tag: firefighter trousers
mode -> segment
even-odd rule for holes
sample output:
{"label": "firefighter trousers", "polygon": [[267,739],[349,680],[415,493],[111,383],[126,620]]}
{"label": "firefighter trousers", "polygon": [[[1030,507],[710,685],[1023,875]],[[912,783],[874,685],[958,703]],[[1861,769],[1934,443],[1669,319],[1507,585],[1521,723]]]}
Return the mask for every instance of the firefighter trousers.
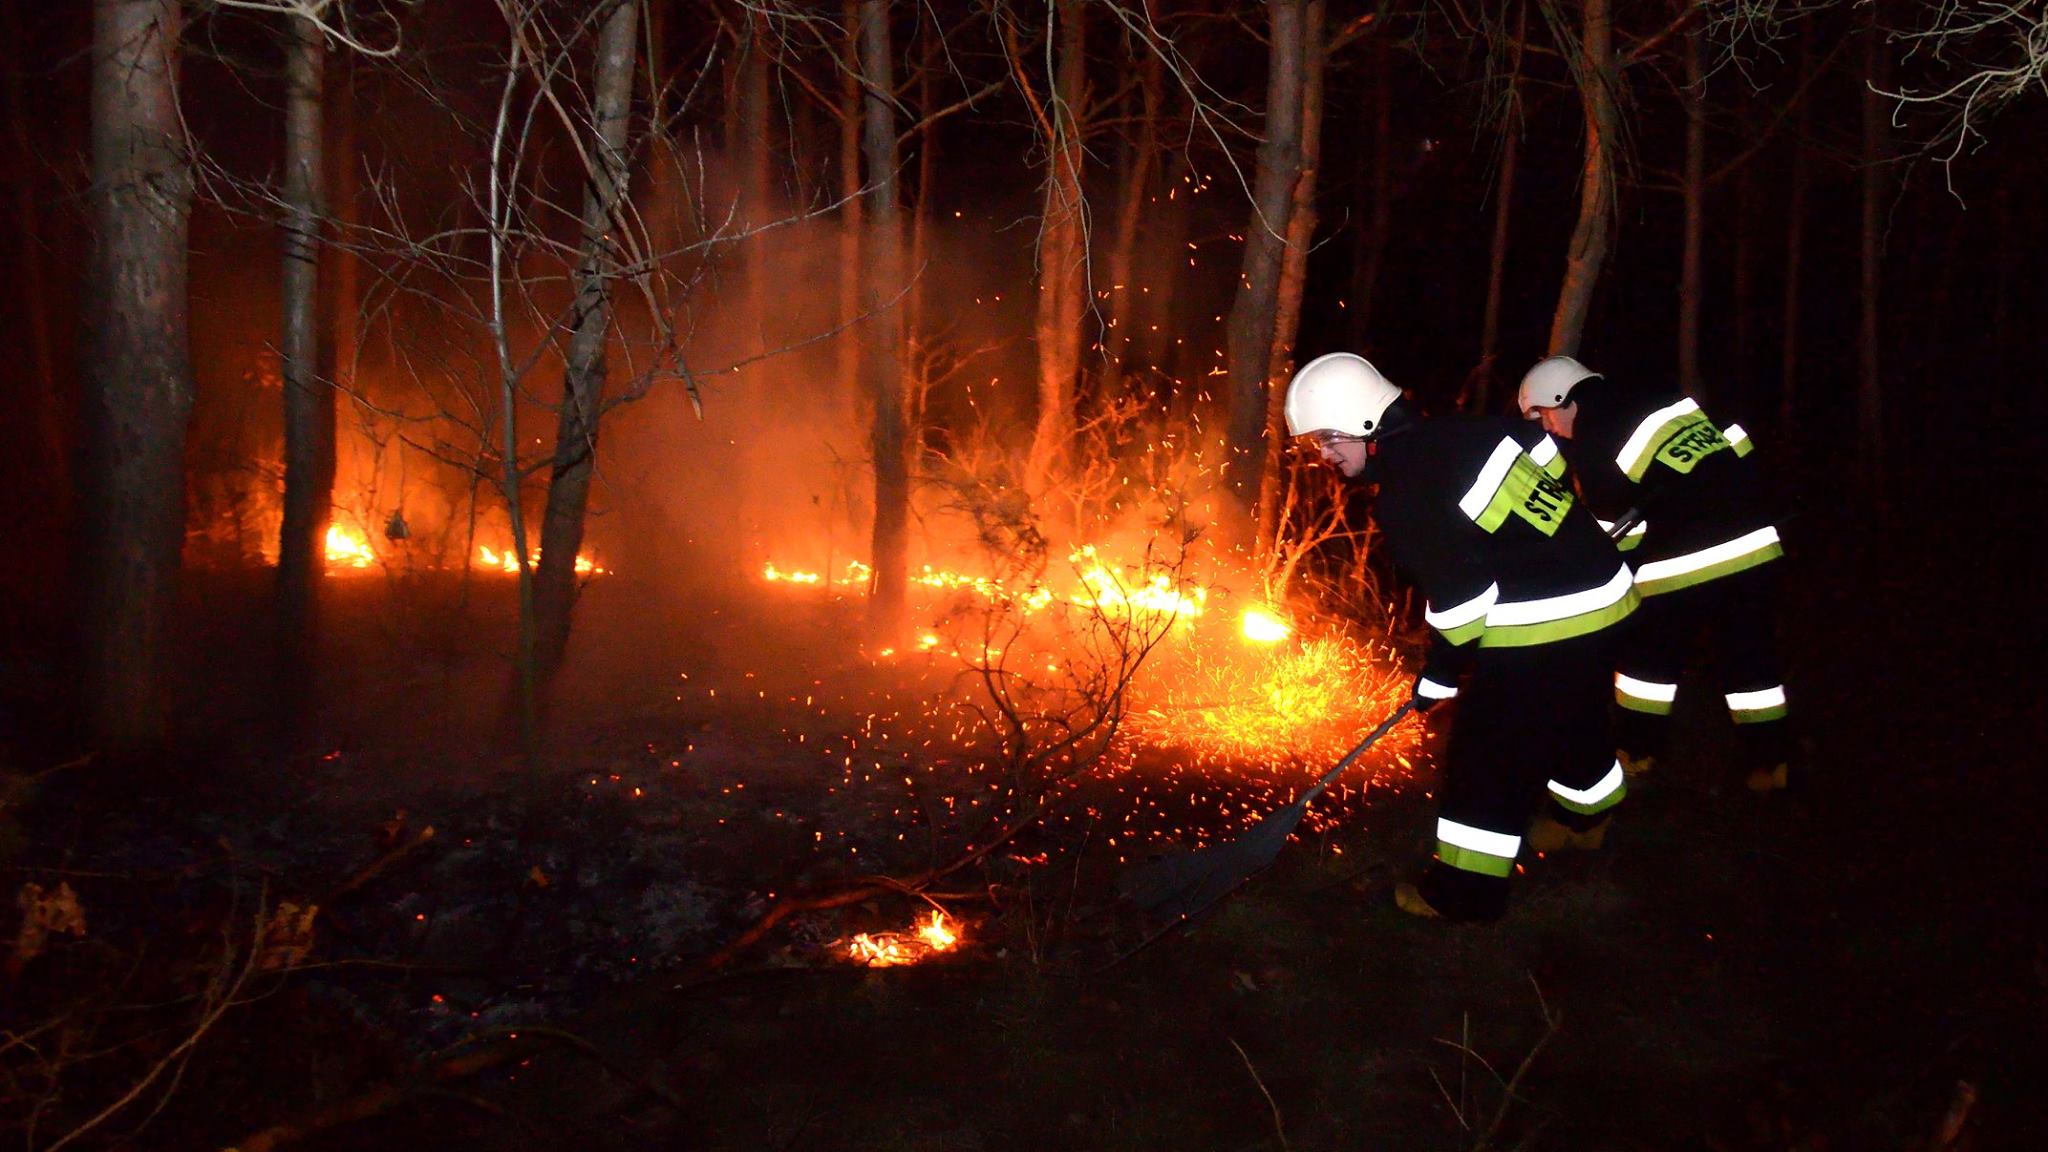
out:
{"label": "firefighter trousers", "polygon": [[1604,820],[1625,794],[1624,775],[1613,754],[1609,694],[1618,627],[1543,645],[1479,649],[1456,703],[1440,792],[1436,861],[1422,879],[1423,896],[1444,915],[1460,919],[1492,919],[1505,912],[1509,883],[1525,829],[1540,807],[1548,805],[1554,818],[1582,830]]}
{"label": "firefighter trousers", "polygon": [[1662,756],[1669,741],[1670,717],[1682,677],[1700,648],[1710,648],[1714,678],[1739,734],[1746,769],[1767,769],[1787,762],[1790,752],[1785,689],[1781,679],[1775,641],[1777,565],[1774,561],[1700,584],[1646,597],[1637,611],[1623,626],[1622,652],[1615,681],[1615,700],[1620,706],[1619,747],[1632,758]]}

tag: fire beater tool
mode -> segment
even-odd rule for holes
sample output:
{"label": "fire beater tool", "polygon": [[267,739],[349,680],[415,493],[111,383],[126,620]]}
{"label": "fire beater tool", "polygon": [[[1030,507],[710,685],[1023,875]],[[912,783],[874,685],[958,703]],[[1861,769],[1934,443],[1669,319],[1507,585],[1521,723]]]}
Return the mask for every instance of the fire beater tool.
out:
{"label": "fire beater tool", "polygon": [[1294,801],[1260,820],[1238,837],[1187,853],[1149,861],[1127,871],[1115,881],[1120,896],[1149,913],[1170,918],[1168,927],[1199,914],[1274,862],[1310,804],[1349,766],[1416,708],[1413,700],[1403,704]]}

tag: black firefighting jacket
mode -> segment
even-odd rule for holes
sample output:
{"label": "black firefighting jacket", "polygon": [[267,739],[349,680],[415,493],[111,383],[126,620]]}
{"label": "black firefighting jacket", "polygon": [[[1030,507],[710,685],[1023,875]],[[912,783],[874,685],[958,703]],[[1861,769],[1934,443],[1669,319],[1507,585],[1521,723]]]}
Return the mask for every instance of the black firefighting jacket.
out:
{"label": "black firefighting jacket", "polygon": [[1440,699],[1456,695],[1457,678],[1476,648],[1548,644],[1603,629],[1626,617],[1638,603],[1629,571],[1612,542],[1561,481],[1566,464],[1552,439],[1511,418],[1436,419],[1393,430],[1372,444],[1373,472],[1381,486],[1373,511],[1397,566],[1426,596],[1425,618],[1435,633],[1417,694]]}
{"label": "black firefighting jacket", "polygon": [[1717,426],[1691,399],[1674,392],[1622,387],[1600,376],[1580,382],[1570,394],[1578,406],[1572,436],[1562,447],[1587,503],[1602,521],[1614,521],[1634,509],[1644,515],[1640,526],[1622,544],[1636,572],[1636,588],[1645,597],[1696,585],[1782,556],[1780,538],[1769,516],[1756,463],[1749,458],[1753,443],[1739,425]]}

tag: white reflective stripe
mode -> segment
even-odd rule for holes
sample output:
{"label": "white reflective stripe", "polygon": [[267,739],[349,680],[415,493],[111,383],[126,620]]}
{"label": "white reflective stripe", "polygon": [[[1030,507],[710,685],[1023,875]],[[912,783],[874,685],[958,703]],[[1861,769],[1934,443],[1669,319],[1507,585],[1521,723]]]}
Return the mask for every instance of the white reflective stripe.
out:
{"label": "white reflective stripe", "polygon": [[1565,619],[1613,605],[1628,595],[1633,583],[1628,568],[1624,564],[1606,584],[1600,587],[1554,597],[1525,601],[1497,603],[1487,613],[1488,626],[1507,626],[1533,624]]}
{"label": "white reflective stripe", "polygon": [[1496,446],[1471,487],[1459,502],[1459,507],[1469,518],[1477,520],[1488,505],[1522,451],[1518,443],[1511,438],[1504,438]]}
{"label": "white reflective stripe", "polygon": [[1415,695],[1424,699],[1439,700],[1455,698],[1459,692],[1458,686],[1441,684],[1426,678],[1419,678],[1416,685]]}
{"label": "white reflective stripe", "polygon": [[1636,582],[1643,583],[1697,571],[1727,560],[1735,559],[1779,542],[1779,537],[1774,527],[1767,526],[1732,540],[1681,556],[1645,563],[1636,570]]}
{"label": "white reflective stripe", "polygon": [[1559,448],[1555,441],[1547,433],[1529,452],[1530,458],[1540,467],[1545,467],[1559,455]]}
{"label": "white reflective stripe", "polygon": [[1615,687],[1622,693],[1636,699],[1667,703],[1674,702],[1678,687],[1676,683],[1662,683],[1640,680],[1618,672],[1615,675]]}
{"label": "white reflective stripe", "polygon": [[1447,844],[1501,858],[1512,859],[1518,854],[1521,837],[1481,829],[1440,817],[1437,826],[1437,838]]}
{"label": "white reflective stripe", "polygon": [[1615,458],[1617,464],[1624,472],[1628,471],[1632,463],[1649,448],[1648,440],[1672,418],[1700,410],[1696,402],[1690,398],[1683,398],[1677,402],[1655,411],[1641,421]]}
{"label": "white reflective stripe", "polygon": [[[1641,535],[1646,531],[1647,524],[1646,520],[1638,520],[1636,524],[1626,533],[1624,537],[1633,537]],[[1618,522],[1595,519],[1604,532],[1611,536]]]}
{"label": "white reflective stripe", "polygon": [[1582,791],[1572,789],[1552,780],[1546,785],[1550,791],[1562,799],[1583,805],[1593,805],[1607,799],[1623,787],[1626,777],[1621,763],[1617,759],[1608,773],[1589,789]]}
{"label": "white reflective stripe", "polygon": [[1425,622],[1430,626],[1442,631],[1449,631],[1471,623],[1485,616],[1498,599],[1498,584],[1492,584],[1482,593],[1465,602],[1440,611],[1425,602]]}
{"label": "white reflective stripe", "polygon": [[1725,698],[1730,711],[1750,711],[1785,706],[1787,702],[1786,692],[1782,684],[1761,690],[1745,692],[1728,693]]}
{"label": "white reflective stripe", "polygon": [[1729,424],[1722,432],[1723,437],[1731,446],[1742,443],[1748,439],[1748,433],[1738,424]]}

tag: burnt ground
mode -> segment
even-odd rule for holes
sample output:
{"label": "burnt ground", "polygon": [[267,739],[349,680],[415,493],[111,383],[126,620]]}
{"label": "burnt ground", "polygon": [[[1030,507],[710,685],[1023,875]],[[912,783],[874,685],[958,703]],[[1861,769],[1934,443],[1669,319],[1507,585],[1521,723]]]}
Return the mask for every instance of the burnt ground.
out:
{"label": "burnt ground", "polygon": [[[102,947],[174,970],[256,898],[323,901],[323,919],[303,968],[250,983],[251,1000],[204,1036],[174,1098],[134,1143],[206,1148],[399,1082],[403,1103],[311,1137],[309,1148],[1462,1149],[1480,1144],[1539,1149],[1914,1149],[1926,1147],[1961,1080],[1978,1093],[1960,1148],[2048,1147],[2037,1087],[2048,1030],[2048,927],[2039,918],[2043,781],[2030,640],[2014,628],[2033,577],[2014,538],[1945,516],[1894,511],[1887,534],[1814,505],[1791,522],[1785,636],[1810,769],[1800,795],[1758,803],[1738,786],[1724,720],[1704,705],[1683,711],[1684,749],[1631,799],[1605,853],[1529,862],[1506,922],[1466,928],[1413,922],[1390,909],[1389,883],[1422,858],[1432,811],[1421,787],[1381,794],[1331,836],[1304,844],[1201,922],[1108,965],[1139,936],[1108,901],[1100,842],[1044,832],[961,883],[966,948],[915,968],[863,969],[836,962],[828,941],[906,923],[919,905],[891,898],[794,920],[711,979],[691,965],[751,922],[774,892],[923,863],[917,819],[832,770],[814,742],[844,736],[883,685],[860,685],[842,617],[755,596],[656,592],[623,579],[595,584],[579,612],[579,653],[539,780],[490,748],[488,726],[504,607],[473,591],[465,627],[449,623],[448,590],[361,582],[335,595],[336,647],[319,736],[280,752],[260,736],[251,582],[198,581],[190,642],[209,670],[185,704],[194,752],[172,784],[99,783],[91,766],[47,777],[24,806],[10,871],[73,879]],[[533,1046],[507,1065],[429,1085],[405,1080],[412,1061],[470,1036],[497,1042],[524,1027]],[[60,988],[94,942],[63,940],[26,972],[17,994]],[[363,868],[431,823],[435,838],[366,878]]]}

